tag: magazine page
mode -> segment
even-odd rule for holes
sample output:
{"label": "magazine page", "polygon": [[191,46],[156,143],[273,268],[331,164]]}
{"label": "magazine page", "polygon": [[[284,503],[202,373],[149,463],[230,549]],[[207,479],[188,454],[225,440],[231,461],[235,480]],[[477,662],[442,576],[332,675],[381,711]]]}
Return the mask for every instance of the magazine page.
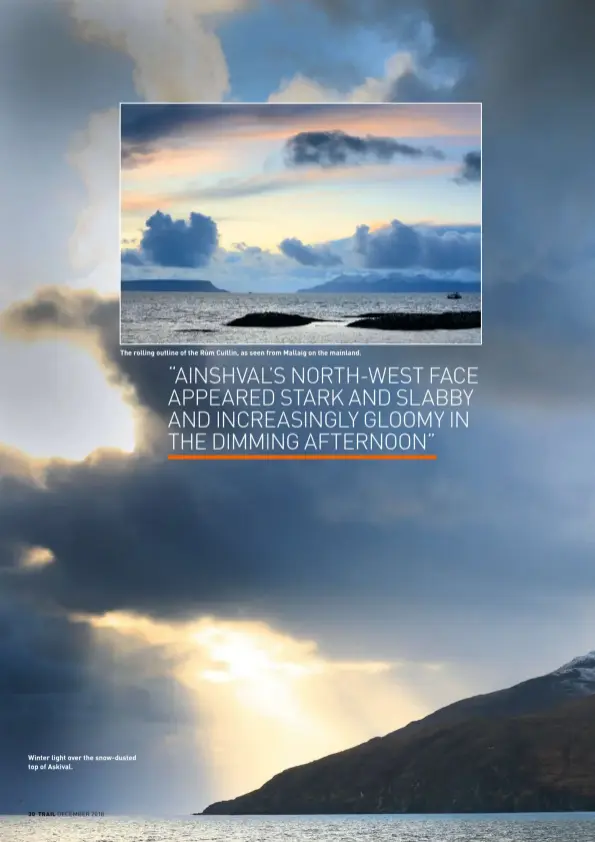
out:
{"label": "magazine page", "polygon": [[384,0],[219,0],[4,2],[1,7],[4,209],[0,300],[0,842],[240,842],[330,840],[341,842],[590,842],[595,836],[595,638],[592,601],[593,256],[595,8],[587,3]]}

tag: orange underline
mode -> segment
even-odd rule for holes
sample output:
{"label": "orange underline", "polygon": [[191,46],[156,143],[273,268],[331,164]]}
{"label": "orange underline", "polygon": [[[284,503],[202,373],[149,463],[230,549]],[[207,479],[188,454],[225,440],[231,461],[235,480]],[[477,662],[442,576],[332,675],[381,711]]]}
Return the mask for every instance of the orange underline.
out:
{"label": "orange underline", "polygon": [[418,460],[428,461],[437,459],[437,455],[433,454],[199,454],[169,454],[167,459],[178,461],[219,460],[297,460],[395,460],[405,461]]}

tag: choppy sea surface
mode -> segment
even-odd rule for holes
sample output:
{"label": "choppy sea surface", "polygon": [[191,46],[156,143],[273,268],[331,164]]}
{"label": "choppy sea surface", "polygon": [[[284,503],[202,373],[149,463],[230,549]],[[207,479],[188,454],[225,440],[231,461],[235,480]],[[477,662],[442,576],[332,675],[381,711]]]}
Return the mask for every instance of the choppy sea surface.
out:
{"label": "choppy sea surface", "polygon": [[[464,294],[460,300],[448,300],[444,294],[423,293],[419,294],[398,293],[384,294],[279,294],[275,295],[218,293],[123,292],[121,299],[121,341],[125,344],[207,345],[254,344],[314,345],[325,344],[335,345],[350,344],[481,344],[481,330],[390,331],[347,327],[349,322],[366,313],[401,312],[437,312],[481,309],[481,294]],[[297,327],[271,328],[228,327],[227,323],[249,312],[276,311],[329,320]]]}
{"label": "choppy sea surface", "polygon": [[570,814],[548,814],[421,816],[341,816],[227,817],[204,816],[172,819],[124,818],[50,818],[0,817],[0,842],[371,842],[495,842],[592,842],[595,838],[595,813],[574,813]]}

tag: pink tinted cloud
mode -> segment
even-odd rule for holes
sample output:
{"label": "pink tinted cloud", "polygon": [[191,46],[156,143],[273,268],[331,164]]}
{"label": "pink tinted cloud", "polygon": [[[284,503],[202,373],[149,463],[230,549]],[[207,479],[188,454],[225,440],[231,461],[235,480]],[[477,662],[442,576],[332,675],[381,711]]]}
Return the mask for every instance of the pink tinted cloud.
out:
{"label": "pink tinted cloud", "polygon": [[225,144],[226,136],[231,143],[235,140],[284,141],[295,133],[309,131],[340,130],[358,135],[371,134],[401,138],[435,139],[441,137],[478,138],[480,130],[480,106],[476,104],[432,104],[425,106],[386,103],[382,105],[375,104],[339,105],[336,110],[327,108],[305,114],[288,114],[285,120],[252,120],[244,114],[236,114],[213,126],[202,124],[186,129],[185,139],[194,143],[197,139]]}

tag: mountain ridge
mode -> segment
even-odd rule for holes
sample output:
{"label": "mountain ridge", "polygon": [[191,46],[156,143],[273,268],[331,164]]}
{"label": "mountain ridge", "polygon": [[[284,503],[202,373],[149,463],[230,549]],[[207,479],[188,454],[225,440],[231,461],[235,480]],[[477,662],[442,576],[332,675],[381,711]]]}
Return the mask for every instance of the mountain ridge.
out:
{"label": "mountain ridge", "polygon": [[463,699],[393,732],[312,762],[280,772],[259,789],[231,800],[208,805],[205,815],[408,812],[491,812],[568,810],[595,810],[595,659],[595,651],[571,661],[552,672],[494,692]]}
{"label": "mountain ridge", "polygon": [[412,277],[405,279],[399,276],[387,275],[378,277],[367,275],[362,276],[341,274],[330,280],[312,287],[299,289],[297,293],[370,293],[374,294],[385,293],[441,293],[445,295],[452,292],[457,291],[463,294],[477,294],[481,292],[481,281],[452,281],[439,280],[422,275]]}

